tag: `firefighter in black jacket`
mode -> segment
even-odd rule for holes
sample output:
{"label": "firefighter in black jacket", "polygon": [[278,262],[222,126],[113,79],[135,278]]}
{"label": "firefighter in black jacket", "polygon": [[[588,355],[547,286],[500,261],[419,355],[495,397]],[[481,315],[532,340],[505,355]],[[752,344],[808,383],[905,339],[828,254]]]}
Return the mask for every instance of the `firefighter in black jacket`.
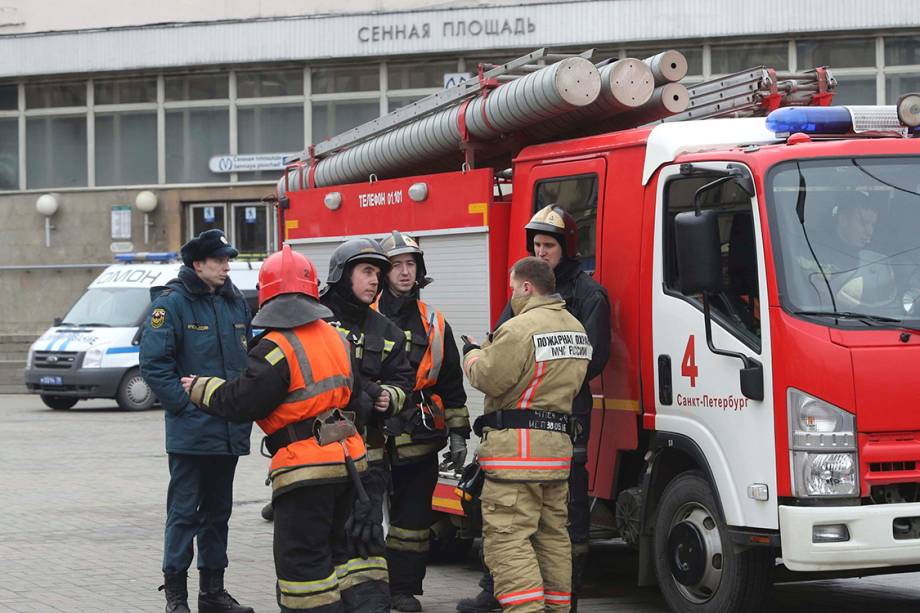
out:
{"label": "firefighter in black jacket", "polygon": [[[367,396],[380,414],[389,417],[398,416],[415,384],[415,374],[407,358],[405,336],[399,327],[371,307],[379,294],[383,277],[390,271],[390,262],[377,242],[371,239],[362,238],[346,241],[333,252],[330,262],[327,284],[319,300],[334,313],[327,321],[343,332],[352,344],[360,375],[363,380],[361,393]],[[354,595],[361,597],[365,605],[361,610],[371,613],[386,613],[391,609],[384,542],[370,545],[368,558],[349,573],[347,583],[355,586]],[[376,419],[366,424],[365,439],[367,444],[368,470],[362,478],[378,524],[382,524],[384,502],[389,490],[390,479],[383,419]]]}
{"label": "firefighter in black jacket", "polygon": [[[559,205],[548,205],[536,213],[525,227],[528,251],[547,262],[553,269],[556,279],[556,290],[566,302],[566,308],[584,327],[593,348],[593,352],[584,382],[573,403],[572,412],[578,423],[579,432],[574,442],[574,451],[569,479],[568,529],[572,545],[572,612],[577,611],[577,599],[587,559],[590,524],[590,510],[588,492],[587,458],[593,400],[588,383],[603,372],[610,355],[610,305],[606,289],[581,269],[577,253],[577,225],[573,217]],[[500,610],[500,606],[494,597],[491,577],[486,573],[480,581],[482,592],[474,598],[462,599],[456,608],[463,613],[481,613]],[[509,301],[499,318],[496,329],[513,316]]]}
{"label": "firefighter in black jacket", "polygon": [[431,501],[438,477],[438,451],[449,441],[451,467],[456,471],[462,469],[466,457],[470,426],[459,353],[450,327],[440,311],[421,300],[419,290],[429,283],[422,250],[412,238],[396,230],[380,244],[393,266],[385,278],[383,290],[374,307],[403,329],[409,360],[415,372],[415,386],[407,404],[398,415],[388,420],[387,429],[391,436],[387,444],[392,464],[393,491],[390,500],[390,525],[386,543],[392,609],[405,612],[422,611],[421,604],[415,596],[421,594],[428,556],[431,519]]}

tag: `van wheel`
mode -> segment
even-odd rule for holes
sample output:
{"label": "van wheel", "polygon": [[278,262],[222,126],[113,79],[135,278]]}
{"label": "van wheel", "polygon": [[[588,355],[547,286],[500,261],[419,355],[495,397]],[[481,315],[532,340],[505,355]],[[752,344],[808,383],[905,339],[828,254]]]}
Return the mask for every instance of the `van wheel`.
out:
{"label": "van wheel", "polygon": [[150,409],[156,400],[152,391],[146,383],[140,373],[139,369],[133,368],[126,373],[121,382],[117,390],[116,399],[118,405],[122,410],[129,411],[137,411]]}
{"label": "van wheel", "polygon": [[43,403],[48,407],[54,410],[66,410],[72,408],[78,402],[78,398],[41,394],[40,397]]}
{"label": "van wheel", "polygon": [[763,609],[771,587],[771,574],[775,561],[775,552],[770,548],[752,548],[742,551],[735,550],[719,512],[711,485],[700,471],[691,471],[675,478],[664,490],[657,513],[654,538],[655,554],[655,568],[659,586],[672,611],[683,613],[752,613]]}

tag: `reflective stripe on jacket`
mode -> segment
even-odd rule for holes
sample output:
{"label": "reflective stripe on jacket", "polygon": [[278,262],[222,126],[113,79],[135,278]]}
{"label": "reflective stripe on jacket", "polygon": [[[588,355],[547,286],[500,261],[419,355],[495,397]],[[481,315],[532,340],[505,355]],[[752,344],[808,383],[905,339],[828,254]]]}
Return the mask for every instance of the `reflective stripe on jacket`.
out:
{"label": "reflective stripe on jacket", "polygon": [[[486,395],[484,409],[486,414],[501,410],[522,410],[537,409],[571,415],[572,401],[584,381],[592,350],[583,326],[566,310],[564,301],[557,295],[535,296],[517,302],[516,315],[496,330],[491,341],[484,343],[481,349],[473,349],[464,355],[464,369],[472,385]],[[489,478],[519,481],[551,481],[568,479],[573,443],[566,433],[541,430],[513,429],[496,430],[486,427],[479,450],[480,463]]]}
{"label": "reflective stripe on jacket", "polygon": [[[324,321],[315,321],[291,330],[274,330],[265,335],[265,339],[276,344],[279,354],[273,357],[271,352],[265,359],[286,359],[289,366],[291,380],[286,399],[271,414],[257,422],[266,434],[271,434],[288,425],[314,417],[332,408],[343,408],[348,404],[353,384],[349,342],[337,331]],[[274,491],[286,489],[304,481],[341,481],[347,478],[343,444],[361,471],[366,467],[366,450],[361,436],[357,432],[341,443],[331,443],[322,447],[314,437],[297,441],[279,450],[272,458],[270,474]]]}

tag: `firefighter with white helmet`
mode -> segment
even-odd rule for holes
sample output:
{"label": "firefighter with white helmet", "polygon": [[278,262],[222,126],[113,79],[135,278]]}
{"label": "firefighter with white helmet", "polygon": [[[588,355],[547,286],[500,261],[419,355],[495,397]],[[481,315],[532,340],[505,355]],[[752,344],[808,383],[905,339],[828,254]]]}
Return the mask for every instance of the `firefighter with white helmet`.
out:
{"label": "firefighter with white helmet", "polygon": [[259,310],[252,324],[267,330],[248,355],[247,368],[238,379],[227,381],[217,377],[184,377],[182,382],[193,402],[204,411],[238,423],[256,420],[266,434],[262,445],[272,456],[270,471],[275,518],[274,556],[277,578],[277,599],[282,612],[358,610],[341,604],[356,600],[348,595],[357,588],[343,580],[351,563],[345,529],[346,520],[353,509],[354,484],[367,466],[365,445],[347,408],[356,408],[356,382],[350,345],[342,334],[323,320],[332,313],[319,303],[315,267],[306,257],[285,247],[265,260],[259,272]]}
{"label": "firefighter with white helmet", "polygon": [[459,354],[450,326],[440,311],[420,299],[420,290],[429,283],[423,252],[414,238],[395,230],[380,243],[392,266],[384,281],[384,288],[374,306],[404,331],[406,350],[415,374],[415,386],[404,409],[386,423],[391,437],[388,445],[392,466],[393,491],[390,500],[390,526],[386,541],[392,608],[404,612],[421,611],[421,605],[415,596],[421,594],[428,556],[431,519],[431,501],[438,477],[437,453],[449,439],[449,461],[454,470],[462,469],[466,456],[470,427]]}
{"label": "firefighter with white helmet", "polygon": [[[609,358],[610,338],[610,305],[606,289],[585,272],[578,257],[578,226],[570,213],[560,206],[551,204],[540,209],[525,226],[528,252],[549,263],[555,276],[556,290],[564,300],[566,308],[584,327],[593,348],[593,353],[582,385],[572,403],[572,412],[578,424],[569,479],[569,499],[568,508],[569,530],[572,546],[572,611],[577,610],[577,600],[587,559],[590,522],[590,511],[588,495],[587,448],[590,435],[592,397],[588,383],[602,372]],[[482,591],[476,597],[461,600],[456,608],[463,613],[482,613],[499,609],[499,604],[494,598],[491,578],[487,572],[480,581]],[[498,319],[496,329],[513,316],[512,307],[510,301]]]}

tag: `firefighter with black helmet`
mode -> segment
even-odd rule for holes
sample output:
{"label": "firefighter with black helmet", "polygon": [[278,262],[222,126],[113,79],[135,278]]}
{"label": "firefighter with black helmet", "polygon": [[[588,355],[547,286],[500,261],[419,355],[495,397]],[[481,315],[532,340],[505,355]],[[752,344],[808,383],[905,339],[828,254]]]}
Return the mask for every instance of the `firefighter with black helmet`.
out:
{"label": "firefighter with black helmet", "polygon": [[217,377],[186,377],[181,380],[193,403],[204,411],[238,423],[256,420],[266,434],[262,447],[271,454],[270,478],[275,512],[274,556],[277,578],[276,594],[282,612],[358,610],[341,604],[356,600],[348,595],[357,588],[343,580],[351,564],[344,525],[352,510],[353,487],[367,466],[365,445],[348,410],[355,407],[355,381],[350,344],[341,333],[322,319],[332,314],[319,301],[315,267],[307,258],[287,246],[264,261],[259,272],[259,310],[252,325],[267,329],[249,353],[247,368],[238,379],[227,381]]}
{"label": "firefighter with black helmet", "polygon": [[[569,479],[568,527],[572,545],[572,611],[577,611],[577,600],[587,559],[590,523],[588,488],[587,458],[593,402],[588,383],[602,372],[609,358],[610,342],[610,305],[606,289],[583,270],[578,255],[578,226],[572,215],[561,206],[552,204],[540,209],[525,226],[528,252],[548,263],[553,270],[556,281],[556,291],[565,301],[566,308],[584,327],[593,348],[593,352],[584,381],[572,404],[572,412],[578,424]],[[482,613],[499,609],[499,603],[494,599],[492,581],[487,571],[480,581],[482,591],[476,597],[461,600],[456,608],[463,613]],[[510,301],[499,317],[496,329],[513,316]]]}
{"label": "firefighter with black helmet", "polygon": [[[369,467],[362,480],[371,500],[367,509],[371,516],[370,524],[380,528],[380,539],[374,539],[367,549],[354,552],[353,558],[359,558],[343,579],[355,587],[354,593],[360,600],[359,612],[384,613],[390,611],[390,595],[385,547],[382,537],[383,508],[390,486],[389,462],[386,456],[386,436],[384,420],[399,415],[415,383],[415,374],[407,358],[404,334],[398,326],[371,307],[382,289],[382,278],[390,271],[391,263],[377,241],[367,238],[346,240],[331,255],[327,284],[323,289],[320,300],[334,315],[326,320],[341,330],[352,343],[360,374],[363,379],[361,393],[367,403],[374,404],[376,417],[363,424],[368,452]],[[367,531],[359,525],[352,527],[352,534],[357,535]],[[355,544],[363,546],[359,538]]]}
{"label": "firefighter with black helmet", "polygon": [[438,478],[438,451],[449,441],[449,460],[452,468],[458,472],[465,462],[470,426],[459,353],[451,329],[442,312],[420,299],[420,290],[429,283],[423,252],[415,240],[402,232],[395,230],[380,243],[392,266],[384,281],[384,288],[374,306],[404,331],[406,350],[415,374],[414,389],[404,409],[396,416],[388,420],[387,428],[391,436],[388,445],[392,466],[393,491],[390,500],[390,526],[386,541],[392,608],[402,612],[422,611],[421,604],[415,596],[423,593],[422,586],[427,564],[431,521],[431,500]]}

